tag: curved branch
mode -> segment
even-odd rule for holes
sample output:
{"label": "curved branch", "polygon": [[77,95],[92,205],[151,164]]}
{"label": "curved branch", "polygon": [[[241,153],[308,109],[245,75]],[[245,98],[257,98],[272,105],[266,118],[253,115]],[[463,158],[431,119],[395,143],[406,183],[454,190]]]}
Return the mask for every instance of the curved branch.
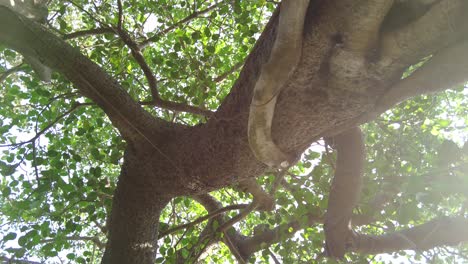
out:
{"label": "curved branch", "polygon": [[293,162],[294,158],[281,151],[273,141],[271,134],[271,127],[278,95],[299,62],[302,52],[303,27],[309,0],[284,0],[280,8],[278,32],[268,63],[263,64],[260,75],[255,85],[250,110],[248,124],[248,138],[251,149],[257,159],[262,162],[271,167],[279,167],[286,168]]}
{"label": "curved branch", "polygon": [[361,131],[358,126],[334,137],[334,141],[337,149],[337,158],[336,169],[330,192],[328,206],[324,226],[326,241],[326,252],[328,256],[339,258],[343,258],[346,250],[346,245],[351,233],[350,223],[353,209],[359,198],[362,182],[362,176],[365,157],[365,149]]}

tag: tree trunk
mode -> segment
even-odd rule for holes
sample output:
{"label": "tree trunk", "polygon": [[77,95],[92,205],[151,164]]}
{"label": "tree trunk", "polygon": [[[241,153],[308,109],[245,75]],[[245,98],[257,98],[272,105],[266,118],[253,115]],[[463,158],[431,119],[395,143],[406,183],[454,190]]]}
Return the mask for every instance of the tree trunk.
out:
{"label": "tree trunk", "polygon": [[[102,261],[103,264],[126,263],[136,263],[147,264],[154,263],[158,247],[157,246],[159,219],[161,212],[171,198],[163,195],[163,191],[156,187],[152,184],[148,185],[144,179],[149,173],[143,170],[148,166],[141,166],[141,159],[136,158],[134,153],[130,150],[131,146],[129,146],[126,152],[117,188],[114,194],[112,212],[108,221],[109,230],[108,239],[105,252]],[[156,175],[151,172],[150,175]]]}

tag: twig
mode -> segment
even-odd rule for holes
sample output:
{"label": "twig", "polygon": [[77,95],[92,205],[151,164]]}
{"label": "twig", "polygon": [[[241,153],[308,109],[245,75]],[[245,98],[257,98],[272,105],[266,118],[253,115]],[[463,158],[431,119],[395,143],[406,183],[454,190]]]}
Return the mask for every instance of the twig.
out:
{"label": "twig", "polygon": [[253,211],[257,208],[259,204],[255,201],[253,201],[253,202],[246,207],[246,208],[237,215],[233,217],[221,225],[216,231],[217,232],[224,232],[236,223],[244,219],[249,213]]}
{"label": "twig", "polygon": [[236,63],[232,68],[225,72],[213,79],[213,82],[217,83],[222,81],[226,78],[231,74],[237,70],[243,65],[244,65],[244,61],[243,61]]}
{"label": "twig", "polygon": [[64,35],[63,38],[65,40],[81,37],[84,37],[94,35],[109,33],[115,34],[115,30],[113,28],[109,27],[101,27],[99,28],[90,29],[79,31],[78,31]]}
{"label": "twig", "polygon": [[4,256],[0,256],[0,261],[4,262],[5,263],[9,263],[26,264],[43,264],[40,262],[32,261],[19,259],[13,258],[8,258]]}
{"label": "twig", "polygon": [[140,49],[143,49],[152,42],[156,40],[162,35],[166,34],[176,28],[182,24],[183,24],[197,18],[201,15],[202,15],[214,9],[224,2],[222,1],[219,2],[214,4],[203,10],[194,12],[188,16],[180,20],[163,30],[157,33],[153,36],[143,41],[138,45]]}
{"label": "twig", "polygon": [[164,100],[160,99],[157,99],[152,101],[140,102],[141,105],[149,105],[158,107],[173,111],[180,112],[185,112],[200,115],[207,117],[211,117],[214,113],[213,111],[204,109],[198,107],[192,106],[186,104],[169,101]]}
{"label": "twig", "polygon": [[69,110],[62,114],[57,117],[54,121],[49,124],[44,128],[37,133],[34,137],[26,141],[20,142],[21,143],[8,144],[0,145],[0,147],[4,147],[21,146],[30,143],[34,142],[37,139],[49,129],[52,127],[59,121],[64,117],[76,110],[79,107],[87,105],[93,105],[93,103],[75,103]]}
{"label": "twig", "polygon": [[0,79],[0,83],[2,83],[9,75],[20,71],[24,69],[22,68],[24,64],[22,63],[5,71],[1,73]]}
{"label": "twig", "polygon": [[160,232],[158,239],[175,232],[177,231],[191,227],[204,221],[212,218],[218,215],[227,211],[232,210],[242,209],[247,207],[247,205],[243,204],[239,204],[237,205],[232,205],[221,208],[215,211],[197,219],[189,223],[180,225],[170,229],[164,232]]}
{"label": "twig", "polygon": [[[65,237],[66,240],[73,241],[90,241],[92,242],[101,249],[102,249],[106,246],[105,245],[104,243],[100,241],[98,237],[90,236],[83,236],[85,237],[77,236],[68,236],[70,237]],[[48,243],[55,242],[56,238],[51,238],[53,239],[44,239],[39,242],[41,243]]]}

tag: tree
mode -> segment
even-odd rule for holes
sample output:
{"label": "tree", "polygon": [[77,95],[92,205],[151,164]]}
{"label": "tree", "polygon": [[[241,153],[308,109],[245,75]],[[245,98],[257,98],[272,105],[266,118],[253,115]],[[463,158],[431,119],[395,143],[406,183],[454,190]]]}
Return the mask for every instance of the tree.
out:
{"label": "tree", "polygon": [[[268,166],[256,159],[249,144],[248,127],[253,90],[277,40],[280,4],[264,1],[49,1],[47,22],[40,24],[0,5],[0,33],[2,73],[1,122],[2,159],[1,163],[2,253],[7,259],[50,258],[56,256],[80,263],[123,263],[190,263],[200,260],[273,261],[277,263],[324,262],[345,256],[350,261],[376,260],[373,255],[380,253],[408,254],[401,250],[414,250],[410,257],[416,261],[422,257],[432,261],[452,263],[466,257],[468,235],[467,202],[467,162],[466,126],[468,119],[465,83],[468,79],[468,2],[463,0],[377,1],[311,0],[305,18],[300,59],[278,95],[271,130],[273,141],[296,162],[292,167],[279,169]],[[20,54],[34,58],[55,71],[51,84],[41,82]]]}

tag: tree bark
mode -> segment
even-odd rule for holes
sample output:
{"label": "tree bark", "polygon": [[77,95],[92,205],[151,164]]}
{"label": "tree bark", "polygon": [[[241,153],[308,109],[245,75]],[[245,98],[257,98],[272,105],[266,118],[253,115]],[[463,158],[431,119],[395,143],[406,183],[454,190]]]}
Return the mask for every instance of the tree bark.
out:
{"label": "tree bark", "polygon": [[163,191],[158,190],[157,186],[146,184],[144,179],[149,173],[144,169],[148,166],[143,166],[132,150],[132,146],[128,146],[125,156],[125,161],[122,167],[118,185],[114,195],[112,210],[108,223],[109,229],[108,240],[102,262],[103,264],[124,263],[137,263],[146,264],[154,263],[158,247],[157,248],[159,218],[162,210],[170,200],[170,197],[163,195]]}

